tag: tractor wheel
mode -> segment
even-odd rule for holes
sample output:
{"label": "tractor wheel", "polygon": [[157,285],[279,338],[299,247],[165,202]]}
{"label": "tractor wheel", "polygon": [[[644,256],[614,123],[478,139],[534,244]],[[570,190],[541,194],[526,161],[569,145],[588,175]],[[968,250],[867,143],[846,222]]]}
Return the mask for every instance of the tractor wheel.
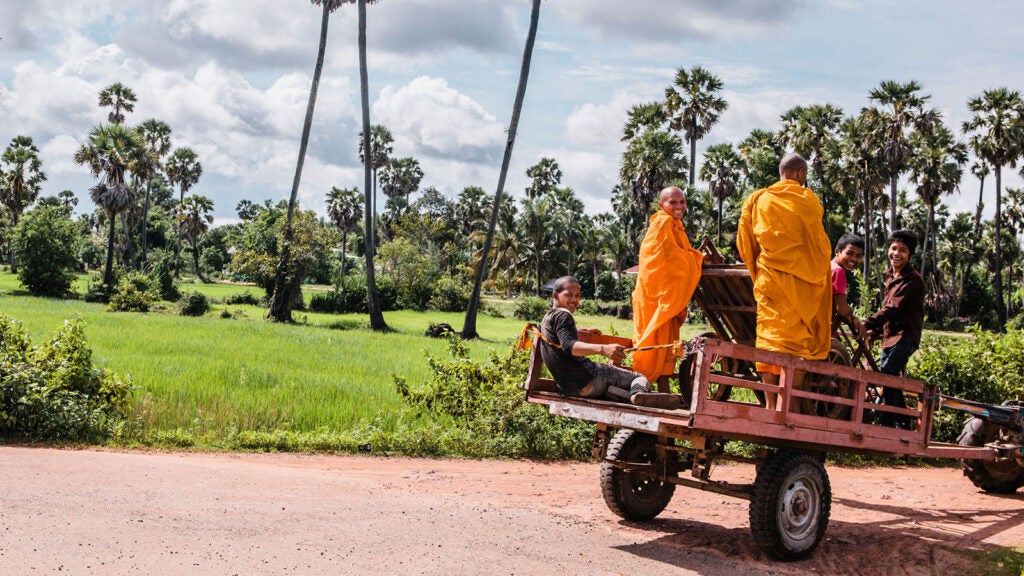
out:
{"label": "tractor wheel", "polygon": [[666,470],[674,474],[674,466],[661,466],[656,451],[656,437],[629,429],[622,429],[614,436],[608,445],[606,459],[601,468],[601,484],[602,494],[607,505],[617,515],[627,520],[643,521],[652,519],[665,509],[673,496],[675,485],[664,481],[654,472],[628,471],[615,466],[611,462],[654,465],[655,470]]}
{"label": "tractor wheel", "polygon": [[[749,363],[745,361],[732,358],[713,355],[709,357],[712,371],[720,372],[732,375],[733,374],[746,375],[751,372]],[[707,397],[712,400],[719,401],[724,401],[728,400],[731,392],[731,386],[714,384],[709,384],[707,390]],[[709,331],[699,334],[699,337],[722,339],[717,333]]]}
{"label": "tractor wheel", "polygon": [[[1013,494],[1024,484],[1024,469],[1013,459],[1004,459],[993,461],[963,459],[961,465],[965,476],[969,478],[975,486],[986,492],[998,494]],[[972,418],[965,425],[964,429],[958,439],[958,444],[962,446],[982,446],[999,438],[1001,433],[1001,427],[978,418]]]}
{"label": "tractor wheel", "polygon": [[749,511],[751,531],[756,542],[770,556],[782,560],[796,560],[807,556],[817,547],[824,535],[829,520],[831,501],[831,487],[819,454],[791,451],[781,451],[770,455],[757,474],[752,491]]}

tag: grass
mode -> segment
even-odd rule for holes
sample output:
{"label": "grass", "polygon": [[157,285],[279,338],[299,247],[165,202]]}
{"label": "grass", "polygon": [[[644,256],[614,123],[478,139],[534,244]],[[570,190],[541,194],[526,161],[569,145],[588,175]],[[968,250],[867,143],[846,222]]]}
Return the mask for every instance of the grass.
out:
{"label": "grass", "polygon": [[[458,329],[465,318],[463,313],[396,311],[383,314],[392,332],[379,333],[369,330],[366,314],[337,315],[302,312],[293,313],[296,324],[284,325],[265,321],[266,309],[257,306],[213,304],[210,312],[200,318],[177,316],[171,303],[162,303],[166,309],[143,314],[108,311],[106,305],[74,300],[44,299],[10,293],[22,290],[16,278],[9,273],[0,274],[0,312],[21,322],[34,342],[41,342],[59,329],[65,319],[80,316],[85,320],[87,339],[96,365],[130,377],[137,388],[133,402],[132,419],[144,444],[155,438],[185,438],[185,443],[212,446],[239,432],[309,434],[338,433],[368,426],[387,431],[403,426],[427,428],[445,423],[403,421],[404,401],[396,390],[392,376],[400,376],[413,386],[431,377],[425,355],[446,356],[448,341],[424,336],[430,323],[445,322]],[[469,342],[470,358],[483,359],[491,349],[504,352],[518,336],[524,323],[520,320],[479,315],[476,327],[482,339]],[[259,288],[224,284],[184,284],[182,290],[198,290],[218,301],[246,290],[262,296]],[[579,323],[626,335],[632,331],[629,320],[581,316]]]}

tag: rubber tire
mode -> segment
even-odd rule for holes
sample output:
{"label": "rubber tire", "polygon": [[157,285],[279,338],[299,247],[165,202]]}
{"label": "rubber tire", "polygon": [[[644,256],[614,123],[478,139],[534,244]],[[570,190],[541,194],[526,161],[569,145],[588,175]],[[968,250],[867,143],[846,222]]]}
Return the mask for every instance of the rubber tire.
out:
{"label": "rubber tire", "polygon": [[[769,456],[758,472],[753,486],[749,511],[750,525],[754,539],[762,550],[776,559],[787,561],[802,559],[812,553],[822,540],[829,520],[831,503],[831,488],[820,454],[794,451],[779,451]],[[793,514],[794,505],[807,504],[807,509]]]}
{"label": "rubber tire", "polygon": [[[667,507],[673,495],[675,488],[674,484],[663,482],[652,475],[632,473],[616,467],[609,462],[603,462],[600,477],[602,495],[609,508],[617,515],[627,520],[636,521],[644,521],[653,519]],[[615,434],[608,446],[606,459],[619,462],[644,463],[654,463],[657,458],[655,447],[656,437],[624,428]]]}
{"label": "rubber tire", "polygon": [[[722,357],[711,366],[714,370],[716,365],[718,370],[726,373],[735,374],[745,373],[748,370],[746,361]],[[728,385],[714,385],[708,387],[708,398],[715,401],[728,401],[732,387]],[[699,334],[698,337],[705,338],[712,338],[729,341],[712,331],[707,331]],[[695,365],[691,367],[691,371],[695,369]]]}
{"label": "rubber tire", "polygon": [[[971,460],[963,459],[961,465],[964,475],[968,477],[975,486],[988,493],[1001,494],[1014,494],[1024,483],[1024,469],[1019,466],[1015,460],[1010,459],[999,461]],[[971,418],[966,424],[961,434],[958,438],[958,446],[982,446],[999,437],[999,426],[987,422],[978,418]]]}

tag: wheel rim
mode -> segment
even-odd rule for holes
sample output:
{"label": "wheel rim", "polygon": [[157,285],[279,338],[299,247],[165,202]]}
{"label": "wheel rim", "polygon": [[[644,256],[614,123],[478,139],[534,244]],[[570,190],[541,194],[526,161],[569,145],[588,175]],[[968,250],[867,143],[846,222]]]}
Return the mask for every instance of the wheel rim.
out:
{"label": "wheel rim", "polygon": [[[644,501],[653,501],[659,499],[665,483],[660,481],[653,475],[637,472],[628,472],[626,475],[626,485],[633,495],[638,499]],[[656,456],[654,448],[648,448],[636,453],[635,462],[652,463],[656,462]]]}
{"label": "wheel rim", "polygon": [[789,549],[798,551],[815,543],[814,535],[817,529],[821,504],[821,496],[819,488],[812,475],[805,471],[798,471],[791,479],[779,500],[777,511],[777,521],[781,535]]}

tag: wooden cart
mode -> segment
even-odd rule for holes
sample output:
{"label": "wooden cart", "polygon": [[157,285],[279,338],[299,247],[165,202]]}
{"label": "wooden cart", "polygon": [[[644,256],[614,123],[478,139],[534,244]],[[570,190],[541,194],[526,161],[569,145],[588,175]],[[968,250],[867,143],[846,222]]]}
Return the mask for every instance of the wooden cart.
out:
{"label": "wooden cart", "polygon": [[[604,500],[614,513],[628,520],[651,520],[666,507],[678,485],[749,499],[751,531],[758,545],[773,557],[785,560],[799,559],[813,552],[823,537],[830,515],[831,489],[824,465],[826,452],[962,459],[966,473],[980,488],[993,492],[1012,492],[1024,484],[1024,450],[1021,445],[1022,415],[1017,406],[995,407],[940,396],[936,385],[852,366],[847,362],[812,361],[752,347],[756,320],[749,276],[744,268],[724,265],[706,265],[696,297],[716,335],[697,337],[689,343],[679,375],[684,407],[669,411],[609,401],[559,396],[534,345],[525,386],[527,401],[547,405],[551,414],[586,420],[597,424],[593,452],[601,461],[601,484]],[[944,400],[952,407],[975,415],[958,445],[930,441],[933,415]],[[715,461],[749,461],[758,467],[752,484],[736,484],[711,479]],[[900,388],[909,399],[909,408],[898,408],[871,403],[871,388]],[[910,430],[872,424],[871,412],[887,412],[908,417],[912,423]],[[782,368],[778,385],[762,383],[753,370],[754,362],[770,363]],[[754,457],[737,457],[724,452],[724,443],[733,439],[752,443],[757,448]],[[581,334],[581,340],[632,345],[628,339]],[[817,385],[795,389],[790,385],[797,370]],[[765,393],[777,395],[775,409],[769,409],[761,399]]]}

